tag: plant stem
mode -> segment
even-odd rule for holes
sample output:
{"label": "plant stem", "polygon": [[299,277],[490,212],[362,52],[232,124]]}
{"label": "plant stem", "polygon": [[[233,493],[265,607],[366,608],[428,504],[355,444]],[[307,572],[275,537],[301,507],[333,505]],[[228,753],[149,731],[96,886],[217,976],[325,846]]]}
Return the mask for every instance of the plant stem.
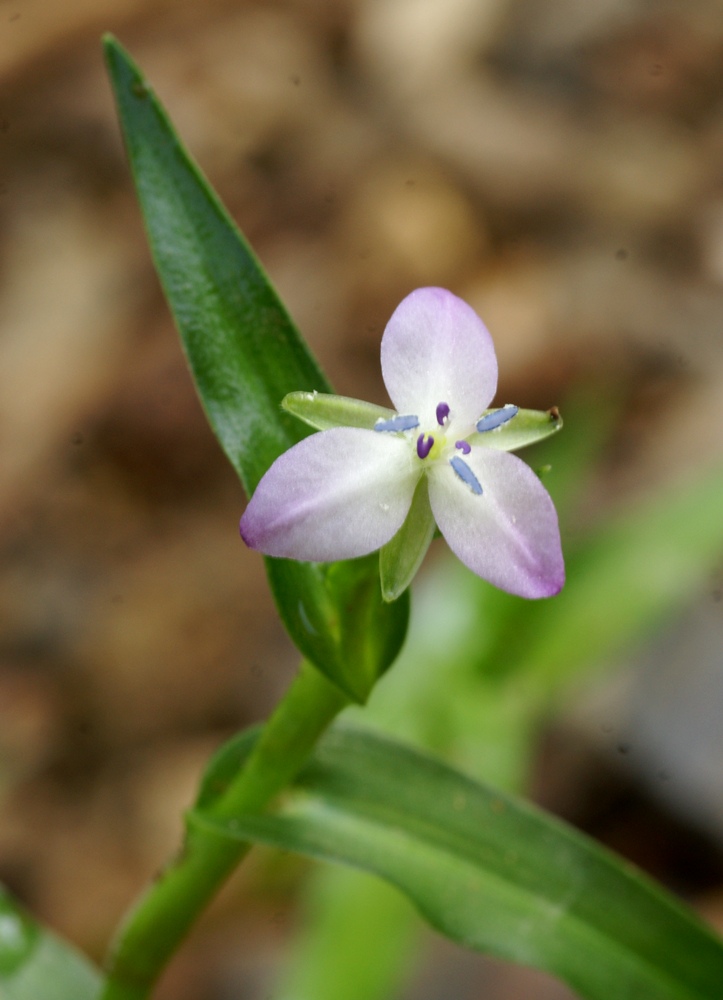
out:
{"label": "plant stem", "polygon": [[[148,889],[129,916],[121,930],[110,957],[107,982],[99,1000],[145,1000],[163,968],[200,913],[226,878],[241,861],[250,848],[251,844],[226,840],[209,831],[195,827],[187,830],[182,850]],[[347,704],[346,697],[305,659],[286,695],[268,720],[242,771],[214,806],[214,815],[230,818],[240,813],[259,810],[292,779],[302,766],[316,742],[332,720]]]}

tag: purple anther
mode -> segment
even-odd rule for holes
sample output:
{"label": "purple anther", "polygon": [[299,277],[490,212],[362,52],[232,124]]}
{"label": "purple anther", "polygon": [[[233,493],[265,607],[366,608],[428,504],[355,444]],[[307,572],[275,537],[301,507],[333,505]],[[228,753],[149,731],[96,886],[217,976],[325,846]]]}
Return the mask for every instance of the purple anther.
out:
{"label": "purple anther", "polygon": [[464,455],[468,455],[471,451],[471,447],[469,443],[463,439],[459,441],[455,442],[455,447],[459,450],[461,450]]}
{"label": "purple anther", "polygon": [[457,475],[472,491],[476,495],[482,495],[483,489],[469,465],[456,455],[450,461],[451,466]]}
{"label": "purple anther", "polygon": [[512,404],[508,404],[499,409],[491,411],[480,418],[476,425],[478,432],[492,431],[506,423],[518,414],[518,407]]}
{"label": "purple anther", "polygon": [[425,436],[424,434],[420,434],[417,440],[416,446],[419,459],[425,459],[429,454],[434,444],[434,438],[430,435]]}
{"label": "purple anther", "polygon": [[450,413],[450,408],[448,404],[444,402],[440,402],[436,408],[436,418],[439,425],[443,426]]}
{"label": "purple anther", "polygon": [[374,431],[387,432],[401,432],[416,428],[419,424],[419,420],[417,416],[413,415],[399,415],[387,420],[379,420],[374,426]]}

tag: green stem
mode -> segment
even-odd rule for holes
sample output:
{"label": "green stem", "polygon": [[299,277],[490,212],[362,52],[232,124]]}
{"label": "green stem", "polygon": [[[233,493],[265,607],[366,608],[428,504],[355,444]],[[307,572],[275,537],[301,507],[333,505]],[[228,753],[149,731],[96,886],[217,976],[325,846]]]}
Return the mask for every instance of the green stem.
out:
{"label": "green stem", "polygon": [[[183,849],[149,888],[130,915],[117,940],[110,958],[107,982],[99,1000],[145,1000],[163,968],[200,913],[226,878],[244,857],[252,845],[226,840],[199,827],[187,830]],[[214,807],[216,816],[227,817],[260,809],[298,773],[321,734],[347,703],[345,696],[307,661],[302,661],[301,668],[291,687],[266,724],[243,769]]]}

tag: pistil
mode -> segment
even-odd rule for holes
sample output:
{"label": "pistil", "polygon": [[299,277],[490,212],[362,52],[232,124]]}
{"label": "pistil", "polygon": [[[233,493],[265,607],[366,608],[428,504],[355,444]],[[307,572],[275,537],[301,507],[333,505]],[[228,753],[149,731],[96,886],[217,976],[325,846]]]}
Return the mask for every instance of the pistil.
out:
{"label": "pistil", "polygon": [[418,436],[416,444],[417,453],[419,458],[423,459],[427,458],[434,445],[434,437],[431,435],[426,435],[423,433]]}

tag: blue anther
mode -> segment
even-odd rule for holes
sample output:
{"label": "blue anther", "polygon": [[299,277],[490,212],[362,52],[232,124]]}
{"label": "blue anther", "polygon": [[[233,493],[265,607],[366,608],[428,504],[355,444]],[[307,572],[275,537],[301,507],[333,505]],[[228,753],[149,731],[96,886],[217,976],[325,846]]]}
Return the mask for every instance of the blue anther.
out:
{"label": "blue anther", "polygon": [[468,455],[471,451],[471,446],[466,440],[460,440],[455,443],[455,447],[459,450],[461,450],[464,455]]}
{"label": "blue anther", "polygon": [[466,462],[457,456],[450,459],[450,464],[457,475],[472,491],[476,495],[482,495],[483,491],[482,487],[471,469]]}
{"label": "blue anther", "polygon": [[477,431],[484,432],[493,430],[503,425],[517,415],[518,411],[518,407],[512,404],[508,404],[499,409],[491,412],[480,418],[476,425]]}
{"label": "blue anther", "polygon": [[413,415],[399,415],[390,419],[377,421],[374,427],[374,431],[393,432],[401,432],[416,428],[419,424],[419,420],[417,416]]}
{"label": "blue anther", "polygon": [[434,444],[434,437],[428,434],[425,441],[425,434],[420,434],[417,440],[416,446],[419,459],[425,459],[429,454]]}
{"label": "blue anther", "polygon": [[448,404],[444,402],[440,402],[436,408],[436,418],[439,425],[443,426],[450,413],[450,408]]}

